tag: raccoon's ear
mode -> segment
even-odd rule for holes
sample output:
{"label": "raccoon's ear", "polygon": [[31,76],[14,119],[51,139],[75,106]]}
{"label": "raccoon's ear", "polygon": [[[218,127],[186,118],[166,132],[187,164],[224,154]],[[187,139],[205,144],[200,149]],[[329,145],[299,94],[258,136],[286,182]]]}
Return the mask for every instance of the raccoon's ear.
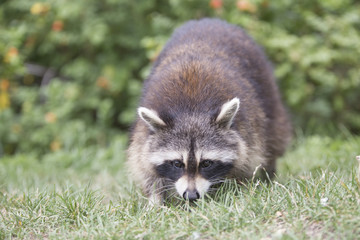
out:
{"label": "raccoon's ear", "polygon": [[216,123],[229,129],[232,124],[234,118],[239,109],[240,103],[240,102],[239,98],[236,97],[222,105],[220,112],[217,117],[216,119]]}
{"label": "raccoon's ear", "polygon": [[155,131],[160,128],[166,126],[165,122],[159,117],[156,111],[143,107],[139,107],[138,109],[138,113],[141,119],[149,126],[151,130]]}

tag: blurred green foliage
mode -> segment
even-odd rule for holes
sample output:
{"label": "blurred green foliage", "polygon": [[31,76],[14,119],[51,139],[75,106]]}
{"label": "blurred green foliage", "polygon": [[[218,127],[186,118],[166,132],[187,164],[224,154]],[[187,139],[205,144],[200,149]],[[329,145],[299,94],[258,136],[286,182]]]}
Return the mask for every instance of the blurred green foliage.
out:
{"label": "blurred green foliage", "polygon": [[354,133],[360,133],[360,3],[355,0],[306,0],[302,1],[280,0],[276,1],[264,0],[166,0],[81,0],[77,1],[37,0],[4,0],[0,6],[0,155],[31,152],[38,155],[61,149],[70,150],[74,148],[94,145],[107,146],[115,135],[126,135],[129,127],[135,116],[135,110],[143,81],[149,73],[151,64],[174,29],[187,20],[205,17],[218,17],[241,26],[262,45],[275,67],[275,72],[285,101],[288,105],[297,126],[319,131],[330,126],[343,125]]}

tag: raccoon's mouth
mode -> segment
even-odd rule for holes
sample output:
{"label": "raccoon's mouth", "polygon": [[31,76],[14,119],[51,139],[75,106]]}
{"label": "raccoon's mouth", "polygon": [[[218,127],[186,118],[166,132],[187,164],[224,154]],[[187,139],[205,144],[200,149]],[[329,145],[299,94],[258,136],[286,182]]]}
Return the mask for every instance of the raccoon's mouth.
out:
{"label": "raccoon's mouth", "polygon": [[210,187],[211,186],[211,182],[207,180],[200,176],[196,176],[195,178],[190,178],[187,176],[183,176],[177,180],[175,184],[175,187],[179,195],[185,199],[185,200],[194,201],[202,197],[206,194]]}

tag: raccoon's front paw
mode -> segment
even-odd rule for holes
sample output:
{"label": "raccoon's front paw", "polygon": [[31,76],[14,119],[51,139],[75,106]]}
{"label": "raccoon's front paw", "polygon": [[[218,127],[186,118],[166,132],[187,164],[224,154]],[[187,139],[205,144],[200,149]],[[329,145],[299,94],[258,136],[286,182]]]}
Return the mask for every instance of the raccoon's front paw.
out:
{"label": "raccoon's front paw", "polygon": [[149,198],[149,202],[148,203],[149,207],[159,206],[163,204],[163,197],[161,195],[157,194],[153,193],[155,194],[151,194]]}

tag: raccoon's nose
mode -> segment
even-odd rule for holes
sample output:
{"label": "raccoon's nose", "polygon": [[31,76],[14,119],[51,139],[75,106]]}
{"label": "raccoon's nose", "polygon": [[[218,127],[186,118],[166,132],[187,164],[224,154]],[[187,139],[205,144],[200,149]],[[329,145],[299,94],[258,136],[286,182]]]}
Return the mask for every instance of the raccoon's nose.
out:
{"label": "raccoon's nose", "polygon": [[194,201],[200,198],[200,194],[195,190],[186,190],[183,195],[183,196],[185,200]]}

